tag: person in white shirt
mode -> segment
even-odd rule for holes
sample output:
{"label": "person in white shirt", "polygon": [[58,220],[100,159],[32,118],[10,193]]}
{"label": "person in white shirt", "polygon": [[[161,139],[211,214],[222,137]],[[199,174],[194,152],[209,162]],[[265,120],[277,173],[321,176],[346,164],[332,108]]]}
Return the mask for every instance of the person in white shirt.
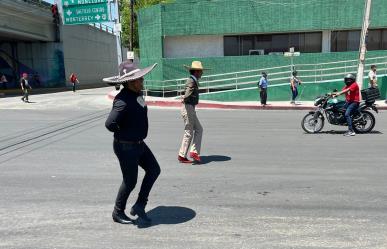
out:
{"label": "person in white shirt", "polygon": [[376,88],[378,86],[377,83],[377,82],[376,65],[371,65],[371,69],[368,75],[369,81],[369,87]]}

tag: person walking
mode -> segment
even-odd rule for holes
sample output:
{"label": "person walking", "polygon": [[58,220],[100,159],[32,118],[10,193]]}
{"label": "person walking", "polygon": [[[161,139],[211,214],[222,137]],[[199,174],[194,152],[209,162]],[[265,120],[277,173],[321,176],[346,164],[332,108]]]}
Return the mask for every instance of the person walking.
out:
{"label": "person walking", "polygon": [[78,79],[75,73],[71,73],[70,77],[70,81],[72,84],[72,89],[74,93],[76,90],[76,84],[80,84],[79,83]]}
{"label": "person walking", "polygon": [[266,72],[262,72],[262,76],[259,81],[258,84],[259,89],[260,93],[260,101],[262,106],[265,107],[267,104],[267,89],[268,85],[267,74]]}
{"label": "person walking", "polygon": [[295,101],[298,95],[298,86],[301,85],[302,81],[297,77],[298,72],[297,71],[293,71],[292,73],[292,77],[290,79],[290,86],[292,94],[292,99],[290,103],[293,104],[295,104]]}
{"label": "person walking", "polygon": [[355,75],[351,74],[347,74],[344,79],[345,85],[342,91],[333,94],[335,97],[345,93],[346,97],[346,102],[344,106],[345,110],[346,109],[345,113],[345,117],[347,121],[348,127],[348,131],[343,135],[346,136],[355,136],[356,134],[354,131],[352,124],[352,116],[351,118],[352,113],[353,113],[358,110],[360,99],[359,91],[359,87],[357,83],[356,84],[356,79]]}
{"label": "person walking", "polygon": [[28,79],[28,75],[27,73],[23,73],[20,82],[21,88],[23,93],[23,97],[20,99],[24,102],[28,103],[29,101],[29,92],[28,90],[33,88],[29,85]]}
{"label": "person walking", "polygon": [[2,85],[2,89],[5,90],[7,89],[7,85],[6,85],[8,81],[7,80],[6,76],[2,74],[0,78],[0,84]]}
{"label": "person walking", "polygon": [[147,107],[142,94],[144,77],[147,74],[152,71],[157,64],[141,69],[126,60],[119,65],[119,75],[103,79],[103,81],[113,86],[121,83],[123,87],[114,99],[112,109],[105,123],[106,128],[114,134],[113,150],[119,161],[123,179],[117,195],[112,215],[113,221],[125,225],[133,222],[125,213],[128,198],[132,191],[136,186],[138,175],[138,166],[142,167],[145,173],[137,200],[131,209],[130,214],[134,216],[137,215],[145,224],[150,224],[151,220],[147,215],[145,211],[149,194],[154,184],[160,173],[160,167],[153,153],[144,141],[148,133],[148,124]]}
{"label": "person walking", "polygon": [[[189,70],[190,76],[186,82],[185,89],[185,93],[182,97],[182,102],[181,115],[182,115],[185,127],[184,128],[184,133],[180,149],[178,155],[178,161],[181,163],[201,163],[200,153],[203,130],[202,125],[201,125],[196,113],[195,107],[199,102],[199,81],[205,69],[200,61],[193,61],[190,66],[183,65]],[[188,151],[190,151],[190,157],[194,160],[192,161],[187,158]]]}
{"label": "person walking", "polygon": [[377,82],[377,78],[376,69],[377,71],[376,65],[371,65],[371,69],[368,75],[369,81],[369,87],[372,88],[376,88],[378,87]]}

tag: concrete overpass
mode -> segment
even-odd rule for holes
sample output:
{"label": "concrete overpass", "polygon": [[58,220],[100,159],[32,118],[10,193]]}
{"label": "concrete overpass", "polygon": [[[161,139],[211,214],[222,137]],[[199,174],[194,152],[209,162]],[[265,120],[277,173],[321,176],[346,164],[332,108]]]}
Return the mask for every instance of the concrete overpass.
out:
{"label": "concrete overpass", "polygon": [[55,37],[53,19],[51,13],[50,4],[42,2],[16,0],[2,0],[0,3],[0,41],[25,41],[30,42],[34,41],[45,42],[53,42]]}
{"label": "concrete overpass", "polygon": [[111,30],[103,29],[88,25],[66,26],[54,24],[50,4],[39,0],[0,0],[0,74],[5,74],[9,82],[6,88],[13,88],[18,87],[18,81],[22,72],[28,72],[30,76],[30,82],[36,87],[60,87],[68,84],[68,76],[72,71],[77,74],[82,85],[90,84],[97,85],[103,85],[101,78],[117,73],[117,53],[116,38]]}

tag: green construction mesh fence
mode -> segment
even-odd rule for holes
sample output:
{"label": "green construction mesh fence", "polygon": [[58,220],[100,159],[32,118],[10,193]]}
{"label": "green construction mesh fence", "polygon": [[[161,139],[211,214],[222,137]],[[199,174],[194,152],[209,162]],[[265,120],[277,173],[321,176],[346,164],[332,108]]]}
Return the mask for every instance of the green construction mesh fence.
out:
{"label": "green construction mesh fence", "polygon": [[[147,78],[147,85],[151,88],[158,90],[168,88],[175,89],[179,88],[178,83],[164,82],[166,80],[185,78],[188,74],[182,64],[190,64],[192,60],[201,60],[206,67],[212,68],[207,74],[218,74],[263,68],[269,68],[290,65],[289,58],[271,55],[265,56],[247,56],[225,57],[195,58],[171,59],[163,58],[163,41],[165,36],[214,35],[220,35],[245,34],[306,32],[328,30],[343,30],[360,29],[362,20],[364,4],[364,0],[238,0],[202,0],[198,1],[188,0],[176,0],[170,3],[158,5],[141,10],[139,16],[140,54],[142,67],[158,62],[159,66]],[[345,52],[343,53],[306,53],[294,59],[294,64],[316,64],[326,62],[356,59],[358,52]],[[378,28],[387,27],[387,0],[373,0],[371,20],[371,28]],[[367,56],[387,55],[387,51],[371,51]],[[340,74],[340,68],[336,71]]]}

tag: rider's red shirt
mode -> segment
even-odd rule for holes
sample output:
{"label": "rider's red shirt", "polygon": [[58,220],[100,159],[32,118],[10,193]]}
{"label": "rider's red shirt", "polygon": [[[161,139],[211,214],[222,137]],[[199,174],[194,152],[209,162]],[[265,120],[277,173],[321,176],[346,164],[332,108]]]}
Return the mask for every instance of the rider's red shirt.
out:
{"label": "rider's red shirt", "polygon": [[346,102],[360,102],[359,89],[359,87],[357,83],[355,82],[349,86],[345,86],[342,90],[350,89],[350,91],[346,93]]}

